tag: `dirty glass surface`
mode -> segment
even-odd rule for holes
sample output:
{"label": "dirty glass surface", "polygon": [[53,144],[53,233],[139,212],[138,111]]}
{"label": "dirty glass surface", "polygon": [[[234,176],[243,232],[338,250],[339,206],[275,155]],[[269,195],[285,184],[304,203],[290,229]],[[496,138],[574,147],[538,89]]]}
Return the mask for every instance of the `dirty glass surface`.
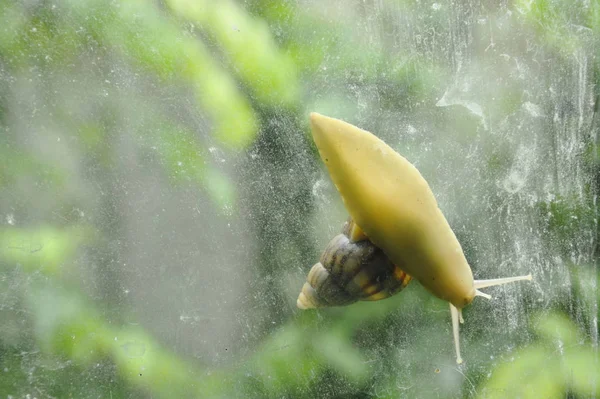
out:
{"label": "dirty glass surface", "polygon": [[[598,337],[598,225],[600,52],[600,4],[598,0],[430,1],[426,0],[248,1],[218,0],[4,0],[0,2],[0,398],[594,398],[600,396]],[[486,289],[493,299],[477,298],[464,309],[461,339],[464,364],[456,365],[448,305],[414,281],[390,299],[315,310],[297,310],[296,300],[309,271],[331,238],[339,233],[348,214],[316,150],[308,127],[311,111],[345,120],[377,135],[416,166],[429,183],[477,279],[533,274],[533,281]]]}

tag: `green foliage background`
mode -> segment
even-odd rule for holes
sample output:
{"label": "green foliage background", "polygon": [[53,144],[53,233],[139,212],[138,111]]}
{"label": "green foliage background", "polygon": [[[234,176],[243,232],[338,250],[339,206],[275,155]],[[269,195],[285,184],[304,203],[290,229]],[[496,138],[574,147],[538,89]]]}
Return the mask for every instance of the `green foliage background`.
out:
{"label": "green foliage background", "polygon": [[[3,0],[0,11],[0,397],[75,398],[185,397],[208,398],[341,398],[454,397],[591,398],[599,395],[598,310],[598,226],[600,53],[600,2],[594,0],[455,1],[449,2],[390,0],[347,1],[119,0]],[[430,182],[477,275],[484,278],[534,272],[535,283],[494,290],[494,303],[478,302],[466,310],[462,338],[465,366],[454,365],[447,306],[414,284],[390,300],[312,312],[296,311],[294,302],[306,273],[347,216],[324,172],[307,133],[308,112],[313,110],[346,120],[374,132],[416,164]],[[231,322],[212,335],[195,337],[186,317],[165,297],[163,308],[130,300],[122,279],[146,277],[145,261],[130,254],[143,253],[151,241],[172,261],[160,273],[207,271],[209,279],[187,279],[184,287],[200,295],[211,283],[210,270],[238,258],[231,276],[215,284],[222,296],[205,304],[232,302]],[[182,209],[185,218],[207,224],[194,249],[169,239],[183,224],[161,214],[180,203],[171,197],[199,198],[197,208]],[[153,231],[137,240],[128,221],[138,210],[129,192],[137,190],[147,202],[156,201],[156,215],[138,214],[150,224],[164,219],[173,230]],[[144,296],[154,297],[167,285],[155,274],[148,274]],[[205,347],[220,345],[220,333],[235,343],[219,356]],[[165,315],[154,326],[144,312]],[[182,337],[201,344],[195,353]],[[227,241],[242,236],[241,245]]]}

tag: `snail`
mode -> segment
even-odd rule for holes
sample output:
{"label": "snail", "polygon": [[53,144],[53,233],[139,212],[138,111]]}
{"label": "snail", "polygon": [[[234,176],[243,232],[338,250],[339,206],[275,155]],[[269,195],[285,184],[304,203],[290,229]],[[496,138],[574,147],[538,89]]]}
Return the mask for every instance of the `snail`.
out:
{"label": "snail", "polygon": [[351,218],[344,226],[342,233],[336,236],[329,242],[320,259],[311,269],[297,301],[297,306],[301,309],[348,305],[359,300],[372,301],[388,298],[401,290],[409,283],[411,278],[400,268],[392,263],[388,257],[361,232]]}
{"label": "snail", "polygon": [[[319,263],[313,266],[296,304],[300,309],[351,304],[357,300],[372,300],[383,299],[397,293],[412,279],[419,281],[430,293],[449,303],[451,315],[457,363],[462,363],[459,341],[459,322],[463,322],[461,310],[477,296],[490,297],[478,289],[523,280],[532,280],[532,275],[486,280],[474,280],[472,272],[459,242],[439,207],[431,189],[416,167],[373,134],[343,121],[311,112],[310,119],[313,139],[335,185],[351,218],[342,235],[335,238],[330,242]],[[376,254],[374,258],[365,258],[366,254]],[[380,295],[370,294],[380,288]],[[356,276],[367,276],[362,279],[356,280]],[[357,273],[353,280],[348,276]]]}

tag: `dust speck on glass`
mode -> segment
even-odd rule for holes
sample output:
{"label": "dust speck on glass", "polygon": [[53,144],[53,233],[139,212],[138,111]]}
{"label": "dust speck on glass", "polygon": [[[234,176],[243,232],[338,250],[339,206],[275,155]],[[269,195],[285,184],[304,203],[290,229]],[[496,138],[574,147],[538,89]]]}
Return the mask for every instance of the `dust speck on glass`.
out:
{"label": "dust speck on glass", "polygon": [[[600,398],[598,196],[600,180],[600,56],[600,3],[596,0],[433,1],[377,0],[151,0],[26,0],[0,1],[0,398]],[[343,161],[315,144],[310,123],[311,112],[335,118],[371,132],[388,145],[370,162],[363,144],[345,143],[358,154]],[[463,309],[459,343],[463,362],[457,365],[458,347],[453,341],[461,314],[449,315],[447,298],[435,287],[463,283],[462,272],[448,260],[462,253],[474,281],[531,274],[534,279],[482,290],[493,299],[478,298]],[[430,188],[452,232],[425,223],[410,240],[399,240],[391,231],[428,217],[427,200],[403,189],[413,181],[381,159],[398,153],[416,167]],[[458,252],[419,247],[433,230],[455,235]],[[446,253],[437,259],[451,267],[440,275],[424,273],[428,253]],[[316,289],[341,266],[358,273],[328,283],[327,296]],[[345,244],[330,251],[330,240],[344,231]],[[371,257],[355,268],[357,250]],[[359,173],[370,184],[347,185]],[[368,197],[376,215],[357,205]],[[296,301],[309,276],[306,301]]]}

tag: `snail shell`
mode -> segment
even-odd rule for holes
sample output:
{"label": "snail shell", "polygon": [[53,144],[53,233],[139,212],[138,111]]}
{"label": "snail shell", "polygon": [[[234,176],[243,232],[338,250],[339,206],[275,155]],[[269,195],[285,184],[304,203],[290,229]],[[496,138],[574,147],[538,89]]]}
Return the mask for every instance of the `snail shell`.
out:
{"label": "snail shell", "polygon": [[393,264],[383,251],[371,242],[351,219],[344,226],[342,233],[336,236],[331,240],[322,254],[319,262],[314,265],[311,269],[297,301],[298,308],[302,309],[348,305],[360,300],[373,301],[387,298],[399,292],[410,282],[411,278],[399,267]]}

